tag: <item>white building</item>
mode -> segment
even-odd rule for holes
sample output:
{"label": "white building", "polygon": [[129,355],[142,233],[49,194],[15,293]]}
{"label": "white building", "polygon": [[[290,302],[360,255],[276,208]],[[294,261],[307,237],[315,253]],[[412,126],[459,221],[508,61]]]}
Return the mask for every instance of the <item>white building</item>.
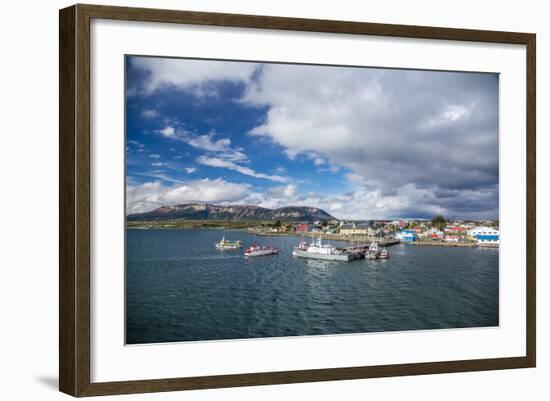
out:
{"label": "white building", "polygon": [[471,229],[467,230],[467,235],[477,240],[478,243],[483,244],[499,244],[499,236],[500,236],[498,228],[483,226],[479,226]]}

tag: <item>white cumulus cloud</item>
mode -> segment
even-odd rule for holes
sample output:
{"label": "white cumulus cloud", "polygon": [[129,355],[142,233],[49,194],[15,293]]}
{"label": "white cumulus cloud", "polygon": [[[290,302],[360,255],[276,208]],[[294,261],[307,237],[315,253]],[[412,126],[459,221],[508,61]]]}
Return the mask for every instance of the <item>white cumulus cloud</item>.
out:
{"label": "white cumulus cloud", "polygon": [[250,194],[250,186],[246,184],[228,182],[220,178],[215,179],[205,179],[176,183],[169,186],[164,185],[159,181],[149,182],[139,185],[127,185],[126,190],[127,214],[149,211],[164,205],[171,205],[185,203],[203,202],[218,203],[223,203],[239,201],[244,199]]}
{"label": "white cumulus cloud", "polygon": [[[167,88],[174,88],[191,91],[195,94],[200,96],[209,95],[216,95],[215,88],[207,85],[210,81],[225,81],[248,82],[256,68],[256,64],[248,63],[238,64],[240,63],[218,61],[214,62],[207,60],[189,60],[149,57],[132,57],[131,62],[133,67],[149,73],[141,88],[132,88],[134,92],[141,92],[145,94],[150,94],[160,89]],[[184,68],[181,67],[184,62]]]}

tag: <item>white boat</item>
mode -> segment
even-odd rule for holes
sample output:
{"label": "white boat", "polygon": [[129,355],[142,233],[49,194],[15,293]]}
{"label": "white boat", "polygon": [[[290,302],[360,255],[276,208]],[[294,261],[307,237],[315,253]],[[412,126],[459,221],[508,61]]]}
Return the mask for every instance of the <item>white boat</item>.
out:
{"label": "white boat", "polygon": [[387,249],[383,247],[380,251],[378,255],[378,258],[383,259],[388,259],[390,257],[389,253]]}
{"label": "white boat", "polygon": [[234,241],[229,241],[225,239],[225,235],[224,235],[219,243],[215,243],[216,248],[221,250],[230,249],[237,249],[242,248],[242,245],[240,240]]}
{"label": "white boat", "polygon": [[365,255],[365,258],[368,259],[376,259],[379,257],[380,253],[380,249],[377,242],[373,241],[370,245]]}
{"label": "white boat", "polygon": [[[295,251],[296,249],[301,250],[306,250],[310,245],[303,239],[302,239],[298,246],[294,247]],[[313,244],[314,243],[310,244],[313,245]]]}
{"label": "white boat", "polygon": [[368,251],[374,253],[378,253],[380,250],[380,248],[377,242],[373,241],[369,246]]}
{"label": "white boat", "polygon": [[259,256],[274,255],[279,253],[279,248],[275,248],[270,245],[265,246],[253,245],[250,247],[245,249],[244,254],[246,256]]}
{"label": "white boat", "polygon": [[328,244],[323,244],[320,236],[317,240],[308,245],[302,242],[299,246],[294,248],[293,252],[293,256],[298,257],[335,261],[343,261],[347,262],[351,260],[351,255],[344,251],[332,246]]}

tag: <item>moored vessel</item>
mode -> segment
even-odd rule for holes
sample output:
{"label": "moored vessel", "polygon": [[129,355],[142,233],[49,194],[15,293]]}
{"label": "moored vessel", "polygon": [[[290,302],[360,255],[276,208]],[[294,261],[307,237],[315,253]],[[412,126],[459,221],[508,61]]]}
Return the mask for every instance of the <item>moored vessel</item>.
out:
{"label": "moored vessel", "polygon": [[335,261],[342,261],[349,262],[353,257],[343,249],[339,249],[328,244],[323,244],[320,236],[317,240],[308,245],[302,241],[299,246],[295,247],[293,251],[293,256],[298,257]]}
{"label": "moored vessel", "polygon": [[[310,245],[303,239],[302,239],[298,246],[294,247],[295,251],[296,249],[301,250],[306,250]],[[313,245],[312,243],[311,245]]]}
{"label": "moored vessel", "polygon": [[368,259],[376,259],[378,258],[380,253],[380,249],[378,243],[374,241],[372,241],[365,255],[365,258]]}
{"label": "moored vessel", "polygon": [[378,255],[378,258],[381,259],[388,259],[390,255],[387,249],[383,247],[380,251]]}
{"label": "moored vessel", "polygon": [[279,253],[279,248],[272,247],[271,245],[262,246],[258,245],[253,245],[250,247],[245,249],[244,254],[246,256],[259,256],[274,255]]}

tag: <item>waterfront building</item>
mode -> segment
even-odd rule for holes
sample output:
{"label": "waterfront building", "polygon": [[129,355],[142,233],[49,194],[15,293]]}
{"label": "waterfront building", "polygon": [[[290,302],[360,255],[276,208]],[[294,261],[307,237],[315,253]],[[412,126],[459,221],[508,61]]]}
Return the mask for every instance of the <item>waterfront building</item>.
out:
{"label": "waterfront building", "polygon": [[296,232],[308,232],[310,229],[310,225],[307,223],[298,223],[296,227]]}
{"label": "waterfront building", "polygon": [[462,236],[461,238],[459,235],[449,235],[445,236],[445,241],[450,242],[457,242],[461,241]]}
{"label": "waterfront building", "polygon": [[401,241],[406,242],[413,242],[417,240],[417,236],[415,232],[412,230],[402,230],[398,232],[397,232],[395,236],[395,237]]}
{"label": "waterfront building", "polygon": [[436,228],[430,228],[426,233],[426,237],[433,239],[433,240],[442,239],[446,236],[445,235],[443,231],[439,230]]}
{"label": "waterfront building", "polygon": [[340,234],[343,235],[352,235],[354,232],[355,228],[355,224],[350,223],[346,223],[346,224],[341,225],[340,230]]}
{"label": "waterfront building", "polygon": [[352,223],[347,224],[343,224],[340,228],[340,234],[348,236],[358,235],[367,236],[373,236],[376,234],[376,230],[371,227],[369,223],[357,223],[359,224]]}
{"label": "waterfront building", "polygon": [[462,233],[466,231],[467,230],[466,227],[453,225],[454,226],[447,226],[445,229],[446,232],[458,233]]}
{"label": "waterfront building", "polygon": [[356,235],[369,235],[369,228],[370,228],[368,223],[360,223],[355,226],[353,234]]}
{"label": "waterfront building", "polygon": [[402,220],[394,220],[396,221],[392,221],[390,224],[400,228],[402,228],[406,227],[407,223],[406,221]]}
{"label": "waterfront building", "polygon": [[499,244],[499,229],[497,228],[485,226],[479,226],[468,230],[467,235],[475,239],[478,243],[483,244]]}

